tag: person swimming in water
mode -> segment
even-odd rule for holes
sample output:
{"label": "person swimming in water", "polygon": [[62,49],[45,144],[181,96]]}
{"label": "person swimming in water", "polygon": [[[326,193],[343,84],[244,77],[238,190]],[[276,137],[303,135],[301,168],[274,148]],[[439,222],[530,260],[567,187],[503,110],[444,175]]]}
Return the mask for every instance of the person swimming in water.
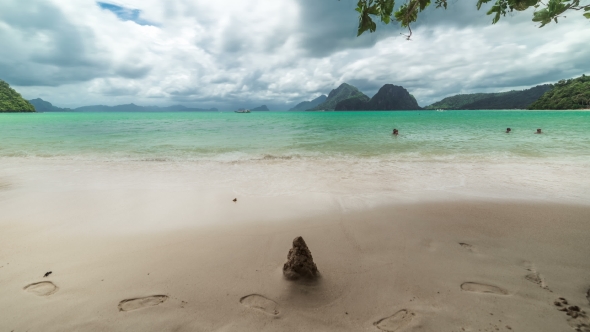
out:
{"label": "person swimming in water", "polygon": [[398,136],[399,133],[397,129],[393,129],[393,133],[391,133],[395,136]]}
{"label": "person swimming in water", "polygon": [[506,133],[510,133],[511,132],[511,128],[507,128],[506,131]]}
{"label": "person swimming in water", "polygon": [[536,129],[538,130],[534,133],[537,134],[542,134],[542,129]]}

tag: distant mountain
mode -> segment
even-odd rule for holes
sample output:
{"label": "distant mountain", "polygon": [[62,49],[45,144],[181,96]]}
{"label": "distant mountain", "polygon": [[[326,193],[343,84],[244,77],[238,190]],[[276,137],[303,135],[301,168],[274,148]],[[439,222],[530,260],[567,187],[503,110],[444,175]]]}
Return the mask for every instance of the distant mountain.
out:
{"label": "distant mountain", "polygon": [[22,97],[21,95],[9,86],[9,84],[1,80],[0,81],[0,112],[35,112],[35,109],[33,105]]}
{"label": "distant mountain", "polygon": [[85,106],[74,109],[74,111],[79,112],[208,112],[216,112],[219,110],[215,108],[208,109],[192,108],[188,108],[182,105],[175,105],[167,107],[149,106],[139,106],[132,103],[123,105],[109,106],[101,105]]}
{"label": "distant mountain", "polygon": [[582,76],[574,79],[562,80],[556,83],[553,89],[547,92],[536,101],[529,106],[529,109],[536,110],[542,110],[551,109],[555,110],[572,109],[590,109],[590,77],[583,75]]}
{"label": "distant mountain", "polygon": [[447,109],[456,110],[460,109],[465,105],[487,98],[494,95],[493,93],[475,93],[473,94],[460,94],[445,98],[428,106],[424,107],[424,109]]}
{"label": "distant mountain", "polygon": [[334,110],[339,102],[349,99],[357,99],[361,101],[368,101],[370,98],[361,92],[355,87],[345,83],[342,83],[338,88],[331,91],[325,101],[317,106],[308,110]]}
{"label": "distant mountain", "polygon": [[552,89],[552,85],[541,85],[528,89],[520,91],[513,91],[498,93],[492,96],[464,105],[462,109],[470,110],[487,109],[525,109],[542,96],[543,94]]}
{"label": "distant mountain", "polygon": [[352,99],[347,99],[340,102],[336,105],[335,110],[336,111],[349,111],[364,110],[368,110],[368,101],[363,99],[357,98],[350,98]]}
{"label": "distant mountain", "polygon": [[305,111],[309,109],[311,109],[317,106],[326,101],[327,97],[326,95],[321,95],[321,96],[311,101],[305,101],[298,104],[289,110],[290,111]]}
{"label": "distant mountain", "polygon": [[541,85],[525,90],[516,90],[498,93],[482,93],[458,95],[446,98],[431,105],[425,107],[425,109],[444,109],[467,110],[500,109],[525,109],[539,98],[546,92],[552,89],[552,85]]}
{"label": "distant mountain", "polygon": [[270,111],[266,105],[264,105],[251,109],[252,112],[261,111]]}
{"label": "distant mountain", "polygon": [[72,111],[71,109],[67,108],[60,108],[53,105],[51,103],[44,100],[40,98],[36,98],[36,99],[29,100],[29,101],[34,107],[37,112],[63,112]]}
{"label": "distant mountain", "polygon": [[364,101],[356,99],[349,99],[339,102],[336,106],[335,110],[338,111],[363,110],[417,110],[421,109],[414,97],[403,87],[390,84],[386,84],[368,101]]}

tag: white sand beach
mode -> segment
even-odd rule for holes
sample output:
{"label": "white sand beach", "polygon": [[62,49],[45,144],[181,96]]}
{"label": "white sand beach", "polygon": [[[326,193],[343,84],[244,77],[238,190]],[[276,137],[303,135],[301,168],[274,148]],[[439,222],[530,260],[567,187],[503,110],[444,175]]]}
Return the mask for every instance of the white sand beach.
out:
{"label": "white sand beach", "polygon": [[[74,162],[48,162],[22,167],[27,161],[6,161],[0,177],[0,227],[2,235],[0,255],[0,331],[494,331],[588,331],[589,300],[590,276],[590,206],[571,199],[571,203],[532,196],[526,192],[514,192],[515,196],[527,194],[533,199],[486,197],[481,194],[490,188],[464,173],[471,189],[423,190],[379,200],[357,188],[359,195],[325,193],[264,195],[240,194],[247,186],[203,189],[200,175],[184,167],[154,163],[139,165],[86,165]],[[322,277],[315,283],[290,282],[282,277],[282,267],[295,236],[304,236]],[[561,297],[581,310],[575,314],[559,311],[554,301]],[[475,188],[480,188],[480,195],[472,195]]]}

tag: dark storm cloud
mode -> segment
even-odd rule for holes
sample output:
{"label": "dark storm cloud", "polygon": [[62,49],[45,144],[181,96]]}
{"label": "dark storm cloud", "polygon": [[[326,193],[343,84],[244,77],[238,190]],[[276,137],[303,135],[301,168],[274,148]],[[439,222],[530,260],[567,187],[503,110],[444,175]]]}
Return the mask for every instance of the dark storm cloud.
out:
{"label": "dark storm cloud", "polygon": [[126,63],[118,67],[115,72],[117,76],[132,79],[139,79],[144,77],[149,74],[152,69],[152,65],[145,65],[133,63]]}
{"label": "dark storm cloud", "polygon": [[[301,47],[307,51],[309,56],[316,57],[322,57],[345,49],[364,48],[370,47],[380,40],[394,36],[408,33],[407,29],[400,27],[398,23],[394,21],[387,26],[376,18],[377,31],[372,33],[366,32],[361,36],[357,38],[358,20],[358,12],[355,11],[357,0],[329,1],[305,0],[297,0],[301,7],[299,29],[298,33],[301,34]],[[480,11],[476,10],[475,2],[459,1],[449,1],[448,9],[436,8],[432,5],[419,14],[419,20],[413,24],[414,28],[425,26],[445,26],[456,27],[477,26],[488,26],[491,22],[491,16],[486,15],[488,5],[484,5]],[[526,16],[529,21],[531,16],[519,15],[516,20],[521,20]],[[504,20],[513,19],[511,13]],[[406,2],[397,1],[397,7]]]}
{"label": "dark storm cloud", "polygon": [[357,39],[358,13],[354,10],[356,7],[356,1],[352,0],[332,1],[302,0],[297,0],[300,6],[300,13],[298,31],[297,33],[301,36],[300,45],[306,52],[308,56],[315,57],[323,57],[342,50],[352,48],[362,48],[371,47],[380,39],[390,36],[393,31],[399,30],[394,25],[386,26],[380,23],[377,32],[371,34],[367,33]]}
{"label": "dark storm cloud", "polygon": [[[4,50],[0,52],[4,56],[0,57],[0,67],[3,75],[11,83],[18,85],[42,85],[55,86],[66,83],[79,82],[95,78],[109,66],[104,54],[94,47],[94,35],[90,30],[71,24],[67,17],[55,6],[50,3],[38,1],[25,6],[19,2],[11,0],[6,0],[0,13],[0,21],[5,22],[5,26],[0,26],[0,40],[4,41]],[[20,39],[31,44],[25,46]]]}

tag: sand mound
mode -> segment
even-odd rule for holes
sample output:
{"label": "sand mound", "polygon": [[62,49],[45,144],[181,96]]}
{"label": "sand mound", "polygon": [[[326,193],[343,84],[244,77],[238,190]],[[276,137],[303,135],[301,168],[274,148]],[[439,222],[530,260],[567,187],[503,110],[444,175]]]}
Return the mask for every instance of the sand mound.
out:
{"label": "sand mound", "polygon": [[289,250],[287,262],[283,265],[283,273],[286,278],[292,280],[296,280],[301,278],[312,279],[319,277],[319,272],[316,265],[313,260],[311,253],[302,237],[298,236],[293,241],[293,247]]}

